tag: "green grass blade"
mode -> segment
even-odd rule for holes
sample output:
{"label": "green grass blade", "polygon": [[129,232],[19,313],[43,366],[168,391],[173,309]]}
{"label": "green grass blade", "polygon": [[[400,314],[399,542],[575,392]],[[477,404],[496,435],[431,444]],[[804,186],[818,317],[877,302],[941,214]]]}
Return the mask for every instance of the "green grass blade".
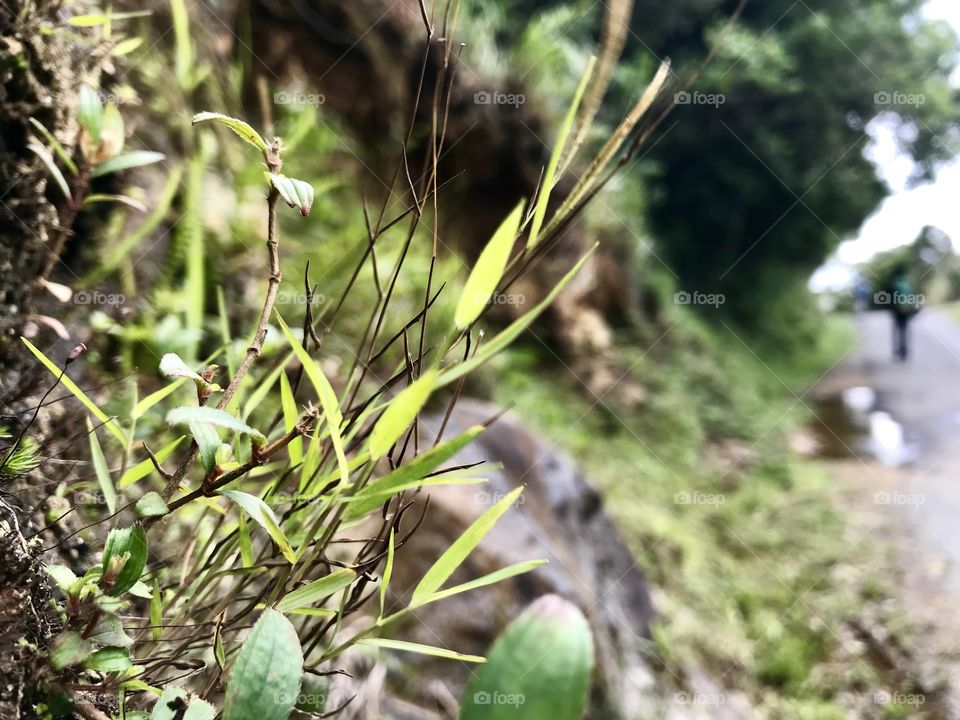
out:
{"label": "green grass blade", "polygon": [[375,461],[388,453],[394,444],[414,421],[425,403],[429,398],[436,381],[437,373],[436,369],[431,369],[399,393],[389,404],[371,431],[369,445],[371,459]]}
{"label": "green grass blade", "polygon": [[411,598],[410,607],[417,607],[421,605],[443,585],[489,532],[500,518],[514,503],[522,493],[523,487],[517,487],[493,506],[484,512],[440,557],[427,572],[415,588]]}
{"label": "green grass blade", "polygon": [[[288,379],[285,372],[280,372],[281,403],[284,419],[284,426],[287,433],[294,428],[299,418],[296,402]],[[303,458],[303,437],[297,437],[288,444],[287,448],[290,460],[293,465],[299,464]]]}
{"label": "green grass blade", "polygon": [[562,124],[549,161],[541,183],[531,225],[528,243],[528,248],[534,248],[540,240],[538,236],[544,220],[552,189],[555,183],[557,170],[567,140],[583,96],[592,74],[596,59],[592,55],[581,78],[573,99]]}
{"label": "green grass blade", "polygon": [[463,654],[444,648],[397,640],[382,638],[363,638],[356,643],[356,645],[396,650],[466,662],[485,663],[485,657]]}
{"label": "green grass blade", "polygon": [[467,360],[452,366],[441,372],[437,380],[436,387],[441,387],[471,372],[489,360],[508,346],[553,302],[561,291],[577,273],[596,248],[596,243],[560,281],[540,303],[512,323],[479,349],[477,353]]}
{"label": "green grass blade", "polygon": [[463,330],[472,324],[484,310],[502,278],[522,220],[524,204],[522,200],[501,223],[481,253],[464,286],[455,311],[455,324],[458,329]]}
{"label": "green grass blade", "polygon": [[96,432],[88,416],[86,419],[92,463],[99,486],[105,500],[108,510],[111,515],[116,511],[117,496],[108,465],[97,437]]}
{"label": "green grass blade", "polygon": [[307,375],[318,394],[319,400],[327,422],[331,440],[337,459],[340,471],[342,485],[346,487],[349,483],[349,465],[344,451],[341,433],[342,416],[338,400],[334,391],[319,365],[302,347],[278,313],[277,318],[281,329],[304,368]]}
{"label": "green grass blade", "polygon": [[277,604],[276,609],[284,613],[311,606],[320,600],[352,584],[356,577],[356,572],[346,568],[341,568],[324,577],[314,581],[287,594]]}
{"label": "green grass blade", "polygon": [[[61,380],[62,384],[116,437],[123,447],[127,447],[127,437],[123,430],[98,407],[65,373]],[[25,338],[21,337],[22,341],[39,361],[58,379],[61,375],[61,369]]]}

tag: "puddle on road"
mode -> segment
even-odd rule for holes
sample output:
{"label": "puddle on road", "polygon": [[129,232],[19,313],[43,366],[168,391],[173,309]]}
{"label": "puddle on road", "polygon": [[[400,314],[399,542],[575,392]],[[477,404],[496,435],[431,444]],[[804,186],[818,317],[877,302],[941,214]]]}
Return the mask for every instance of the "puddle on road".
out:
{"label": "puddle on road", "polygon": [[818,445],[818,456],[830,458],[849,458],[870,456],[884,464],[894,466],[906,464],[915,458],[917,449],[905,440],[902,426],[888,413],[877,408],[877,394],[872,388],[860,386],[846,389],[838,394],[820,398],[816,403],[814,409],[819,421],[813,423],[811,430],[814,434]]}

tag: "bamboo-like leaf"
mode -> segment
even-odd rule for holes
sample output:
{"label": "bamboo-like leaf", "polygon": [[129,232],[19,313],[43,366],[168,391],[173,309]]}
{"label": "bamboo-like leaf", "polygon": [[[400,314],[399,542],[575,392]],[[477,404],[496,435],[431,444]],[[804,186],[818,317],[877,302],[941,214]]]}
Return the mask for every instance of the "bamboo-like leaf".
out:
{"label": "bamboo-like leaf", "polygon": [[314,191],[312,185],[304,181],[278,174],[269,174],[271,184],[278,190],[283,199],[291,208],[296,207],[302,216],[309,215],[314,199]]}
{"label": "bamboo-like leaf", "polygon": [[241,420],[219,409],[205,406],[185,406],[172,409],[168,413],[166,419],[167,423],[172,426],[193,423],[205,423],[255,437],[260,439],[264,439],[263,433],[251,427]]}
{"label": "bamboo-like leaf", "polygon": [[280,527],[276,517],[270,507],[260,498],[251,494],[232,490],[227,490],[220,493],[232,501],[245,511],[250,517],[265,530],[280,550],[283,555],[292,565],[295,561],[295,554],[286,536]]}
{"label": "bamboo-like leaf", "polygon": [[276,605],[277,610],[284,613],[310,606],[322,599],[350,585],[356,579],[356,572],[346,568],[341,568],[324,577],[314,581],[287,594]]}
{"label": "bamboo-like leaf", "polygon": [[[152,459],[148,458],[125,470],[119,481],[118,486],[121,490],[137,482],[150,474],[155,470]],[[181,436],[165,446],[155,453],[158,462],[162,462],[168,458],[176,447],[181,443],[185,436]]]}
{"label": "bamboo-like leaf", "polygon": [[557,296],[577,273],[598,245],[594,245],[560,281],[540,303],[512,323],[484,345],[469,359],[453,366],[441,372],[437,380],[437,388],[442,387],[471,372],[488,361],[508,346],[555,300]]}
{"label": "bamboo-like leaf", "polygon": [[162,153],[149,151],[133,151],[112,158],[96,165],[91,173],[94,178],[121,171],[156,163],[164,160],[166,156]]}
{"label": "bamboo-like leaf", "polygon": [[104,456],[93,425],[88,416],[86,419],[91,458],[98,484],[103,495],[109,512],[111,516],[116,510],[117,496],[107,462]]}
{"label": "bamboo-like leaf", "polygon": [[375,461],[386,454],[415,419],[430,396],[437,378],[437,370],[431,369],[403,390],[392,400],[371,431],[369,445],[371,459]]}
{"label": "bamboo-like leaf", "polygon": [[364,490],[364,500],[351,503],[344,516],[349,519],[362,516],[382,503],[384,495],[388,496],[409,483],[420,481],[442,464],[451,458],[484,431],[484,426],[477,425],[470,428],[454,438],[443,442],[398,467],[386,475],[371,482]]}
{"label": "bamboo-like leaf", "polygon": [[65,167],[74,175],[78,174],[78,169],[68,152],[64,149],[62,145],[46,127],[34,118],[30,117],[28,120],[32,127],[37,130],[46,142],[53,150]]}
{"label": "bamboo-like leaf", "polygon": [[[281,401],[284,419],[285,430],[288,432],[295,426],[299,419],[296,402],[288,379],[285,372],[281,372],[280,377]],[[301,437],[297,437],[288,444],[287,449],[291,463],[296,466],[303,460],[303,441]]]}
{"label": "bamboo-like leaf", "polygon": [[[63,374],[61,383],[118,439],[123,446],[127,446],[127,437],[120,427],[101,410],[67,375]],[[57,378],[61,378],[61,369],[25,338],[21,337],[22,341],[40,362]]]}
{"label": "bamboo-like leaf", "polygon": [[295,356],[294,352],[291,349],[283,358],[276,368],[267,375],[266,377],[259,381],[255,389],[250,394],[246,401],[242,414],[243,419],[248,418],[253,411],[266,399],[280,375],[284,372],[286,367]]}
{"label": "bamboo-like leaf", "polygon": [[245,515],[242,512],[239,517],[238,526],[238,545],[242,564],[244,568],[251,568],[255,565],[249,528]]}
{"label": "bamboo-like leaf", "polygon": [[26,147],[37,155],[46,167],[48,171],[66,200],[71,200],[71,193],[67,181],[47,149],[35,142],[29,142]]}
{"label": "bamboo-like leaf", "polygon": [[151,627],[151,636],[154,641],[158,640],[162,637],[163,629],[163,603],[161,591],[157,580],[155,579],[153,583],[153,590],[149,606],[149,619]]}
{"label": "bamboo-like leaf", "polygon": [[99,142],[102,128],[103,108],[99,95],[92,87],[85,83],[80,85],[77,112],[77,121],[87,132],[95,147]]}
{"label": "bamboo-like leaf", "polygon": [[319,400],[327,422],[331,440],[338,462],[343,487],[349,484],[349,467],[343,446],[341,430],[342,417],[338,400],[333,389],[319,365],[303,348],[293,335],[288,326],[278,314],[278,323],[318,394]]}
{"label": "bamboo-like leaf", "polygon": [[143,42],[143,38],[139,37],[132,37],[118,42],[111,51],[111,55],[114,57],[120,57],[128,54],[139,47]]}
{"label": "bamboo-like leaf", "polygon": [[92,194],[85,197],[83,201],[84,205],[93,204],[103,202],[114,202],[122,204],[135,210],[143,213],[147,212],[147,207],[141,202],[128,196],[119,194]]}
{"label": "bamboo-like leaf", "polygon": [[471,325],[484,310],[502,277],[521,223],[524,203],[521,201],[501,223],[483,250],[469,276],[459,299],[455,313],[455,326],[461,330]]}
{"label": "bamboo-like leaf", "polygon": [[182,378],[152,393],[138,402],[131,411],[131,419],[137,420],[145,414],[150,409],[169,395],[186,382],[187,378]]}
{"label": "bamboo-like leaf", "polygon": [[440,588],[489,532],[500,518],[514,503],[524,488],[518,487],[509,493],[493,506],[484,512],[439,558],[430,568],[415,588],[411,598],[410,607],[417,607],[421,605]]}
{"label": "bamboo-like leaf", "polygon": [[536,246],[540,240],[539,233],[543,223],[552,190],[556,180],[556,172],[569,134],[584,93],[591,77],[596,58],[591,56],[577,88],[573,99],[562,124],[549,161],[540,186],[531,224],[528,245],[528,249]]}
{"label": "bamboo-like leaf", "polygon": [[342,499],[348,506],[344,514],[344,520],[351,520],[363,516],[382,505],[392,496],[403,491],[442,485],[466,485],[486,483],[487,479],[468,475],[466,469],[462,474],[454,473],[442,474],[410,481],[399,484],[391,483],[386,487],[381,486],[373,489],[366,488],[352,497]]}
{"label": "bamboo-like leaf", "polygon": [[269,148],[266,142],[257,131],[252,128],[249,124],[243,121],[223,114],[210,112],[201,112],[194,116],[192,122],[194,124],[207,121],[216,121],[226,126],[243,139],[264,153],[268,152]]}
{"label": "bamboo-like leaf", "polygon": [[275,610],[266,609],[255,624],[241,648],[227,683],[223,708],[223,720],[287,720],[299,694],[303,669],[303,653],[296,630],[287,618]]}
{"label": "bamboo-like leaf", "polygon": [[388,542],[387,556],[381,579],[381,583],[379,593],[380,608],[379,617],[383,618],[385,611],[386,601],[386,597],[390,581],[392,576],[395,552],[395,530],[391,526]]}
{"label": "bamboo-like leaf", "polygon": [[363,638],[356,643],[357,645],[396,650],[466,662],[481,663],[487,662],[484,657],[464,654],[444,648],[404,641],[382,638]]}
{"label": "bamboo-like leaf", "polygon": [[494,584],[518,575],[527,573],[548,562],[547,560],[540,559],[516,563],[493,572],[471,581],[443,590],[438,591],[422,599],[420,606],[424,605],[465,592]]}

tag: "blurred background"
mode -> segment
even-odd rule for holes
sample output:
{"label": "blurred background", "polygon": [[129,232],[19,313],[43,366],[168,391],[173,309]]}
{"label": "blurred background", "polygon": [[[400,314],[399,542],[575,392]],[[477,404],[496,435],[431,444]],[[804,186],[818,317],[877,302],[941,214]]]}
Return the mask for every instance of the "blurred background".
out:
{"label": "blurred background", "polygon": [[[438,290],[431,317],[450,323],[463,280],[495,229],[520,199],[534,197],[582,73],[593,55],[600,92],[587,94],[572,132],[580,148],[564,160],[550,208],[560,207],[648,86],[659,90],[613,162],[617,171],[489,308],[483,330],[493,334],[536,305],[596,241],[600,247],[546,312],[507,350],[466,379],[454,424],[467,425],[509,411],[476,449],[477,457],[502,461],[502,487],[529,486],[517,523],[491,539],[477,572],[531,557],[550,556],[551,570],[476,599],[454,599],[403,631],[412,640],[483,650],[511,612],[546,590],[575,600],[592,623],[598,656],[588,715],[597,718],[960,718],[956,619],[960,603],[960,442],[960,263],[954,238],[960,238],[960,5],[949,0],[556,0],[424,0],[263,0],[76,2],[5,0],[0,11],[4,79],[1,213],[3,404],[13,426],[37,400],[47,376],[16,338],[20,334],[60,361],[80,341],[88,348],[77,380],[113,411],[130,401],[130,378],[158,388],[157,358],[174,351],[194,366],[216,352],[222,365],[236,364],[247,346],[267,276],[261,169],[230,133],[190,127],[192,115],[205,109],[237,116],[283,141],[285,169],[312,184],[316,196],[309,218],[283,213],[278,311],[292,327],[320,319],[323,370],[342,383],[350,376],[390,270],[402,254],[407,272],[392,288],[389,338]],[[92,180],[90,191],[130,200],[85,204],[63,233],[65,205],[44,161],[26,149],[35,118],[65,145],[76,137],[77,87],[88,82],[123,115],[126,149],[164,153],[161,161]],[[470,677],[461,664],[402,658],[354,673],[384,717],[440,718]],[[411,555],[444,547],[462,530],[461,504],[490,500],[439,488]],[[412,238],[398,224],[369,257],[369,227],[408,208],[422,170],[435,160],[438,185]],[[83,490],[91,473],[73,465],[49,485]],[[263,351],[267,365],[281,356],[282,335],[272,326]],[[46,424],[44,456],[57,456],[62,432]],[[419,343],[439,343],[444,333],[434,327]],[[394,346],[384,362],[402,362],[404,349]],[[414,559],[400,577],[416,578]]]}

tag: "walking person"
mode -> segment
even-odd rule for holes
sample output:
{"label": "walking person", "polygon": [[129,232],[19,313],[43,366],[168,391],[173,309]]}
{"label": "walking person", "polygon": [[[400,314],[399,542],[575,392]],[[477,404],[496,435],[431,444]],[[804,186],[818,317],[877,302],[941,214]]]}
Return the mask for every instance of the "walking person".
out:
{"label": "walking person", "polygon": [[915,288],[910,279],[905,266],[901,265],[895,269],[889,291],[877,294],[889,304],[893,319],[893,341],[894,359],[902,362],[906,360],[909,354],[909,343],[908,328],[910,320],[919,312],[920,296],[916,293]]}

